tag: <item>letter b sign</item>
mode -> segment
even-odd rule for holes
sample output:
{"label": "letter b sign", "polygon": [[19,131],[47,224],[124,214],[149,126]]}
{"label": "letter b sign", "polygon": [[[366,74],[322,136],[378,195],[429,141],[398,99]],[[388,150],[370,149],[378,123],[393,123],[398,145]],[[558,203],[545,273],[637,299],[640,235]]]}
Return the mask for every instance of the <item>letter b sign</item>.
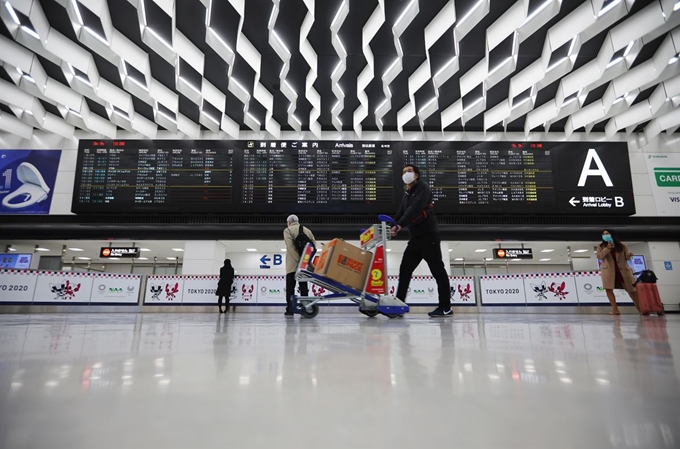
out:
{"label": "letter b sign", "polygon": [[273,259],[273,265],[275,266],[282,265],[282,255],[280,254],[274,254]]}

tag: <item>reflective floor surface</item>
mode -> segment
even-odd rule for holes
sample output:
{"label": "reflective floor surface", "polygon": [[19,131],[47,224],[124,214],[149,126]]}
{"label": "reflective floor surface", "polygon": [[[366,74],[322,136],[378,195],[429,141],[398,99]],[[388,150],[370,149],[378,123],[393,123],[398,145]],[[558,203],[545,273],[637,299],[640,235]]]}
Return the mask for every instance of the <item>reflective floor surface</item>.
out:
{"label": "reflective floor surface", "polygon": [[32,448],[309,448],[680,448],[680,316],[658,317],[569,315],[467,315],[438,320],[419,315],[393,320],[383,318],[369,319],[358,314],[332,315],[321,313],[315,320],[287,319],[277,314],[218,314],[0,315],[0,448]]}

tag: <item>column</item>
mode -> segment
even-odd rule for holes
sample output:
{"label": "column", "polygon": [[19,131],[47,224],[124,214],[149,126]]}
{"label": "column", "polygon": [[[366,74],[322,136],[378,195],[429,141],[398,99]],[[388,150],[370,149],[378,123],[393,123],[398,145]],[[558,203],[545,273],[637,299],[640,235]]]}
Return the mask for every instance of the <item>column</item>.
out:
{"label": "column", "polygon": [[218,241],[187,241],[184,246],[182,274],[203,275],[210,275],[219,274],[220,269],[223,265],[226,252],[226,246]]}

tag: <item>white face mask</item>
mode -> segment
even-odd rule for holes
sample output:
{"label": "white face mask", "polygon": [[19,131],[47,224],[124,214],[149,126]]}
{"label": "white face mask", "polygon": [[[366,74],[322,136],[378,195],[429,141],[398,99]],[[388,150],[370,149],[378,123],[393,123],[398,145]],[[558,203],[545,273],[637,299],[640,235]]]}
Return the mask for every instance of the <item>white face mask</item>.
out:
{"label": "white face mask", "polygon": [[409,184],[413,183],[415,180],[415,173],[413,172],[407,172],[402,175],[402,179],[404,183],[408,185]]}

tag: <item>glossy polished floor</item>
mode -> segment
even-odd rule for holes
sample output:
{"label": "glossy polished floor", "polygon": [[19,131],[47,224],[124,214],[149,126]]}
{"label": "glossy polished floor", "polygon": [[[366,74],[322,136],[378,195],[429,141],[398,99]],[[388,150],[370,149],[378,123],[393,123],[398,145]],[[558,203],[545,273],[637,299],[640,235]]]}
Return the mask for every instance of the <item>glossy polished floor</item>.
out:
{"label": "glossy polished floor", "polygon": [[359,315],[323,315],[313,320],[287,319],[280,315],[236,314],[226,316],[194,314],[96,315],[0,315],[0,448],[28,448],[354,448],[680,448],[680,316],[638,318],[579,315],[460,315],[448,320],[433,320],[417,314],[400,320],[368,319]]}

